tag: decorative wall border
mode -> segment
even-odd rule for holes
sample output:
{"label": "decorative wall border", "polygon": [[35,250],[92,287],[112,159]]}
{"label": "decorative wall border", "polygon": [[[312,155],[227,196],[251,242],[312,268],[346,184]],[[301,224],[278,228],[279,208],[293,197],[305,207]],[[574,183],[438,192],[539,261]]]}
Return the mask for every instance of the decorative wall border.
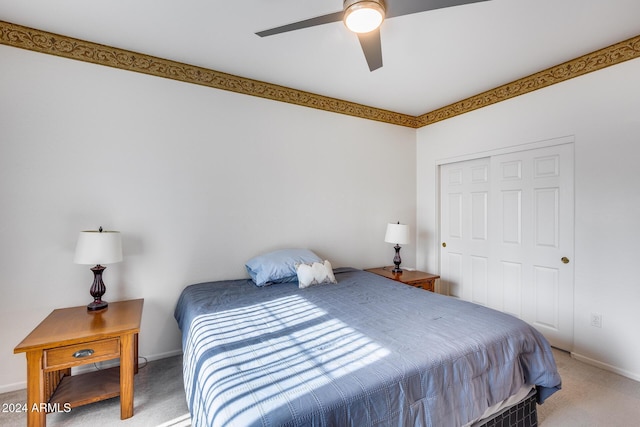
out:
{"label": "decorative wall border", "polygon": [[297,105],[408,127],[415,128],[416,117],[294,89],[191,65],[86,41],[0,21],[0,44],[82,61],[205,86]]}
{"label": "decorative wall border", "polygon": [[468,98],[417,117],[417,128],[422,127],[493,104],[540,89],[592,72],[633,59],[640,57],[640,35],[552,67],[528,76]]}
{"label": "decorative wall border", "polygon": [[640,35],[484,92],[417,117],[355,103],[217,71],[73,38],[0,21],[0,44],[111,67],[205,86],[326,111],[413,128],[419,128],[558,83],[626,61],[640,57]]}

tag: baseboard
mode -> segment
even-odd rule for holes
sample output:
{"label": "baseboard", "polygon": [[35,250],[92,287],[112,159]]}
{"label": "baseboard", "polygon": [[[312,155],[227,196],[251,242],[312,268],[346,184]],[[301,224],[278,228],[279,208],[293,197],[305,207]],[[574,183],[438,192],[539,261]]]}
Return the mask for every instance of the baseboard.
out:
{"label": "baseboard", "polygon": [[154,355],[145,356],[143,357],[149,361],[153,361],[167,358],[177,356],[182,354],[182,350],[180,349],[176,349],[178,350],[173,350],[168,352],[156,354]]}
{"label": "baseboard", "polygon": [[11,384],[1,385],[0,388],[0,394],[12,392],[20,390],[26,389],[26,381],[22,382],[20,382]]}
{"label": "baseboard", "polygon": [[190,427],[192,423],[191,422],[190,414],[188,413],[171,420],[159,425],[159,426],[156,427]]}
{"label": "baseboard", "polygon": [[[180,355],[182,354],[182,350],[178,349],[163,353],[145,356],[140,356],[141,359],[146,359],[146,362],[150,362]],[[12,384],[0,385],[0,394],[26,389],[26,381],[15,383]],[[73,374],[78,374],[95,370],[96,369],[92,363],[87,365],[83,365],[73,369]],[[105,362],[101,362],[97,365],[99,369],[105,369],[119,365],[119,359],[115,359]],[[140,359],[138,363],[144,363]]]}
{"label": "baseboard", "polygon": [[617,374],[631,379],[640,382],[640,374],[634,373],[599,361],[571,351],[571,356],[577,360],[585,363]]}

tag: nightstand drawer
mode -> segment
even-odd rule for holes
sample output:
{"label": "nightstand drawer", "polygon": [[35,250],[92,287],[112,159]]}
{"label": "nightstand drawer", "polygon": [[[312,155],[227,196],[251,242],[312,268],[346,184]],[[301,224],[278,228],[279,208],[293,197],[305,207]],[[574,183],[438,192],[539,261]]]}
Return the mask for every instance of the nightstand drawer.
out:
{"label": "nightstand drawer", "polygon": [[434,292],[435,284],[435,279],[429,279],[431,280],[426,280],[410,282],[405,282],[406,284],[426,290],[433,292]]}
{"label": "nightstand drawer", "polygon": [[104,360],[108,360],[120,357],[120,342],[119,338],[111,338],[100,340],[79,344],[51,349],[44,351],[44,370],[50,370],[54,369],[57,370],[74,366],[97,362]]}

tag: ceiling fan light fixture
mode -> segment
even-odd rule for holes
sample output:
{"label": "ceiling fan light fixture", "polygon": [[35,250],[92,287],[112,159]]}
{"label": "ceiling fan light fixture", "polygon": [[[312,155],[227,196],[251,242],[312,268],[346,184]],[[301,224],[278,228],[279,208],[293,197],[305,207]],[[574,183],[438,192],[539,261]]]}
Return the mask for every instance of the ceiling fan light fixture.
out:
{"label": "ceiling fan light fixture", "polygon": [[383,0],[344,0],[344,23],[348,29],[356,33],[368,33],[378,28],[382,23],[385,17],[385,6]]}

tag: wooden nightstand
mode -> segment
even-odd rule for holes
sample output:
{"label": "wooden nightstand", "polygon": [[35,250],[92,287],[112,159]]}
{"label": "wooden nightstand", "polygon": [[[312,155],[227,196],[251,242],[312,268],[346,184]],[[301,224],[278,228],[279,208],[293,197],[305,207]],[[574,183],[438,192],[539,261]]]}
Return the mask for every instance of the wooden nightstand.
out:
{"label": "wooden nightstand", "polygon": [[[105,310],[89,311],[83,306],[55,310],[47,317],[14,349],[14,353],[26,352],[27,364],[27,426],[46,426],[46,412],[60,411],[114,397],[120,396],[121,420],[133,416],[134,375],[137,371],[138,350],[137,346],[144,299],[110,302]],[[71,376],[71,367],[109,360],[120,358],[120,366]]]}
{"label": "wooden nightstand", "polygon": [[435,288],[435,282],[440,276],[414,270],[415,271],[404,270],[400,273],[393,273],[393,266],[389,267],[376,268],[364,270],[372,273],[394,280],[398,281],[402,283],[434,292]]}

